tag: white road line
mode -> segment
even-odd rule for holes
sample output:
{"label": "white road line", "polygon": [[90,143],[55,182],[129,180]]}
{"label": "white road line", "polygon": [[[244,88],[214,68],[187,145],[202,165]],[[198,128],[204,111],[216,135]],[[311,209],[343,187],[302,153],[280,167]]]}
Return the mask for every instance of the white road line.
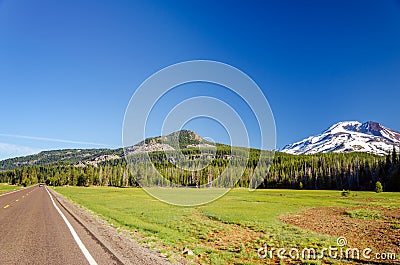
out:
{"label": "white road line", "polygon": [[54,201],[52,196],[48,190],[47,187],[45,187],[48,194],[54,206],[60,215],[63,219],[70,231],[73,237],[90,265],[97,265],[97,263],[91,255],[81,240],[72,226],[65,216],[61,211]]}

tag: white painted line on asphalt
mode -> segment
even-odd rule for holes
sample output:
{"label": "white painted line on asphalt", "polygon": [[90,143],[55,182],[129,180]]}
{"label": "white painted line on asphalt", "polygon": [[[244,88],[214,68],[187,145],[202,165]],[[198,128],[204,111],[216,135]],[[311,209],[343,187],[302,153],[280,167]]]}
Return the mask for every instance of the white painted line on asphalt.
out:
{"label": "white painted line on asphalt", "polygon": [[48,194],[54,206],[60,215],[63,219],[70,231],[73,237],[90,265],[97,265],[97,263],[91,255],[81,240],[72,226],[68,220],[56,204],[52,196],[48,190],[47,187],[45,187]]}

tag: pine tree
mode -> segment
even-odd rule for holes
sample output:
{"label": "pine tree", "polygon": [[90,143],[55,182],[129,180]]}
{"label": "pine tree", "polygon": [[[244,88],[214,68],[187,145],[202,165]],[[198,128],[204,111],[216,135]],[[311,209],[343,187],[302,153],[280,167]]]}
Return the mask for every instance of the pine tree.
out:
{"label": "pine tree", "polygon": [[397,155],[395,146],[393,146],[392,157],[392,164],[395,165],[397,164]]}

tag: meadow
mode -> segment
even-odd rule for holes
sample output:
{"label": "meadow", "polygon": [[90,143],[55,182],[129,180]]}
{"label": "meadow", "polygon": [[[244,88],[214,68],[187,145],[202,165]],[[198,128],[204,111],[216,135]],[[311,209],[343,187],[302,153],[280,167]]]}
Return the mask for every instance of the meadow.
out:
{"label": "meadow", "polygon": [[[194,207],[183,207],[170,205],[159,201],[138,188],[84,187],[55,187],[54,190],[81,206],[100,216],[117,228],[129,230],[136,239],[149,247],[157,249],[172,261],[184,259],[188,263],[214,264],[342,264],[348,261],[326,259],[313,261],[305,260],[280,260],[275,257],[264,259],[258,257],[257,250],[266,245],[270,247],[283,248],[322,248],[336,245],[337,236],[320,234],[288,224],[282,221],[286,216],[295,216],[300,212],[318,207],[335,207],[339,209],[348,209],[343,218],[348,218],[359,221],[373,222],[370,220],[356,219],[373,210],[361,210],[366,207],[378,209],[380,207],[397,212],[400,208],[400,193],[353,192],[348,196],[342,196],[341,191],[301,190],[258,190],[250,192],[246,189],[234,189],[221,198],[208,204]],[[182,255],[185,248],[192,251],[193,255]],[[399,233],[398,229],[393,225],[393,233]],[[321,222],[321,226],[327,225]]]}
{"label": "meadow", "polygon": [[10,185],[6,183],[0,183],[0,194],[6,193],[9,192],[22,188],[22,186]]}

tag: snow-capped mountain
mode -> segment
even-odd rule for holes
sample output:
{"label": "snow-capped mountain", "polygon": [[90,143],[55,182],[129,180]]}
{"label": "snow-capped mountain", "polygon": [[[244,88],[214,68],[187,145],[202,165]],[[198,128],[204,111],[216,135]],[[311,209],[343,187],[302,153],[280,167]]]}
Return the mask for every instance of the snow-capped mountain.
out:
{"label": "snow-capped mountain", "polygon": [[369,121],[370,122],[361,123],[357,121],[350,121],[346,122],[339,122],[318,135],[309,137],[301,141],[286,146],[280,151],[292,154],[311,154],[327,152],[366,152],[380,155],[384,155],[392,151],[394,145],[397,150],[400,146],[400,133],[385,127],[378,123]]}

